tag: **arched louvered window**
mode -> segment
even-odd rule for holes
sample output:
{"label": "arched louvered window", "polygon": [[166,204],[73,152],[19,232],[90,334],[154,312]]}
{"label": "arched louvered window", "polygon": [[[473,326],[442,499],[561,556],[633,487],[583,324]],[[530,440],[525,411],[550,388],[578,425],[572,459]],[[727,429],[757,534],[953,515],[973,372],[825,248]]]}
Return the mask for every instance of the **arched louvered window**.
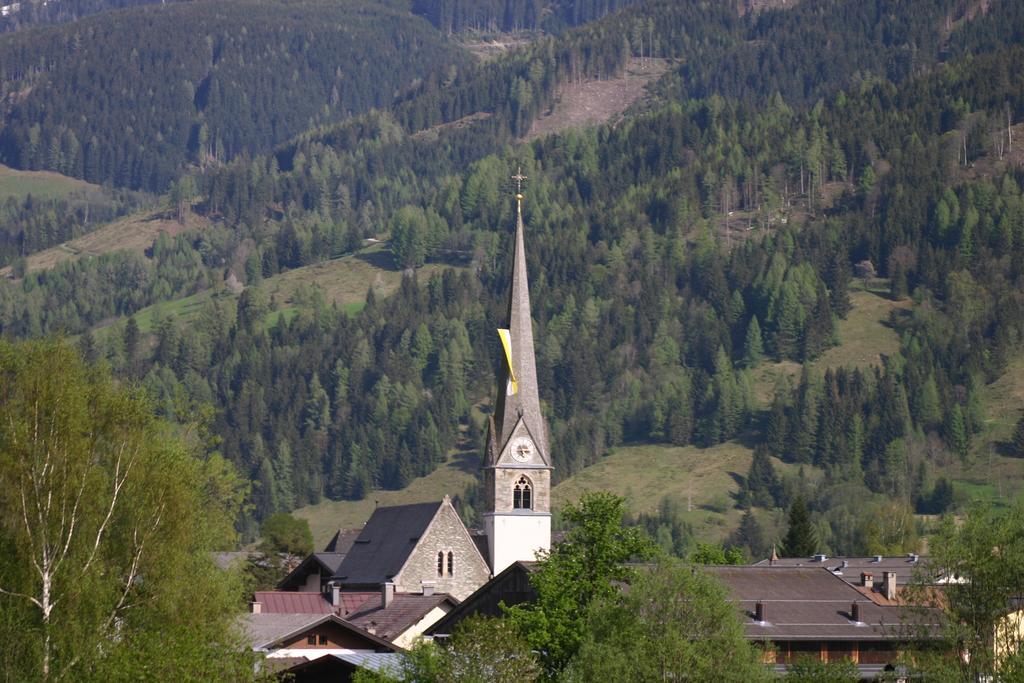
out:
{"label": "arched louvered window", "polygon": [[437,574],[439,577],[443,576],[444,566],[444,555],[443,551],[438,552],[437,559]]}
{"label": "arched louvered window", "polygon": [[454,564],[454,557],[453,552],[449,551],[447,555],[447,566],[448,576],[453,576]]}
{"label": "arched louvered window", "polygon": [[532,509],[532,485],[527,477],[521,476],[514,486],[513,493],[513,505],[514,509]]}

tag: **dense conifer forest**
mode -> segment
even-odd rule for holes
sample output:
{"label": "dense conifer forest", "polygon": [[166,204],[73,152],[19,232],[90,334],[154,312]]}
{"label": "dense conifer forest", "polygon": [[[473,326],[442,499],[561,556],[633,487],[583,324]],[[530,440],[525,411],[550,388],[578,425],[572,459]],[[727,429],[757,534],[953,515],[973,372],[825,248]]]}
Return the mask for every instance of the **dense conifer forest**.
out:
{"label": "dense conifer forest", "polygon": [[353,0],[340,3],[315,0],[285,4],[248,0],[244,2],[194,2],[142,7],[92,16],[73,23],[18,32],[0,41],[0,93],[4,122],[0,135],[0,160],[22,169],[48,169],[93,182],[163,192],[186,166],[206,166],[260,153],[309,127],[390,104],[396,94],[435,72],[449,78],[467,63],[467,55],[441,38],[426,22],[381,3]]}
{"label": "dense conifer forest", "polygon": [[[801,494],[833,552],[867,552],[862,519],[890,500],[892,516],[943,511],[952,503],[948,481],[935,475],[952,462],[966,462],[986,416],[979,389],[1004,373],[1024,334],[1024,173],[1012,161],[1020,145],[1012,128],[1024,111],[1024,9],[1009,0],[989,2],[985,12],[963,0],[931,0],[896,13],[882,0],[805,0],[791,9],[740,15],[729,4],[651,0],[473,67],[421,37],[431,68],[392,105],[390,95],[417,76],[411,72],[368,93],[353,92],[345,111],[380,108],[341,122],[296,105],[276,129],[269,119],[251,129],[237,126],[237,104],[201,113],[209,131],[198,149],[180,132],[157,154],[133,157],[140,140],[169,123],[140,121],[136,138],[99,165],[101,179],[132,186],[163,187],[209,221],[211,227],[160,238],[147,255],[115,253],[0,282],[0,330],[6,337],[75,334],[86,356],[147,387],[163,417],[186,422],[199,415],[210,444],[255,483],[248,525],[270,514],[327,498],[359,499],[375,487],[397,488],[432,470],[458,445],[481,442],[472,407],[492,392],[498,357],[492,335],[503,314],[513,213],[507,179],[520,166],[529,178],[525,206],[539,380],[561,479],[597,462],[611,447],[636,441],[709,446],[736,438],[758,446],[738,505],[785,508]],[[553,107],[564,85],[619,74],[629,59],[670,58],[672,67],[647,100],[616,126],[564,132],[519,145],[534,118]],[[283,273],[359,250],[365,238],[388,236],[395,268],[408,269],[396,294],[379,298],[370,287],[365,308],[342,311],[311,288],[302,307],[285,309],[263,285]],[[810,364],[839,342],[836,323],[850,313],[850,291],[867,288],[874,275],[886,283],[879,296],[908,303],[891,321],[901,348],[877,367],[818,371]],[[229,272],[246,286],[240,297],[212,297],[188,321],[163,313],[143,331],[134,319],[100,327],[152,304],[208,291]],[[17,101],[0,137],[5,153],[23,155],[47,89]],[[250,85],[263,78],[258,56],[226,40],[239,92],[300,92]],[[756,399],[758,369],[784,360],[798,365],[793,378],[770,389],[767,409]],[[817,487],[781,482],[768,455],[823,473]],[[301,70],[293,88],[321,89],[325,82]],[[735,545],[756,552],[747,517]],[[425,278],[418,268],[442,263],[453,267]],[[140,10],[136,20],[156,26],[161,15]],[[474,518],[472,490],[463,500],[466,517]],[[264,154],[258,152],[302,129],[306,131]],[[88,23],[59,28],[69,40]],[[212,149],[217,164],[188,156]],[[905,537],[876,540],[901,551]],[[309,45],[291,56],[317,54]]]}

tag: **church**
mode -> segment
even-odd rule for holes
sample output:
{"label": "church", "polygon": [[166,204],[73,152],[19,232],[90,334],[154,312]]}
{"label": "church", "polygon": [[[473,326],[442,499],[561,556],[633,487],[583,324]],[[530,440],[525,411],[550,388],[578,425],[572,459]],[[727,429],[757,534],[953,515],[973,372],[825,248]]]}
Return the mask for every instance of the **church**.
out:
{"label": "church", "polygon": [[[497,331],[505,359],[492,414],[488,418],[486,447],[482,458],[485,508],[483,530],[467,530],[447,495],[443,501],[377,508],[361,530],[337,533],[325,549],[308,557],[279,584],[276,591],[256,592],[248,619],[249,633],[259,633],[260,645],[253,638],[253,648],[265,651],[268,657],[313,658],[329,654],[350,654],[351,648],[315,633],[302,632],[301,615],[310,615],[310,624],[321,624],[328,614],[357,629],[366,641],[376,638],[404,648],[483,584],[512,565],[532,561],[551,544],[551,482],[552,462],[546,425],[541,410],[537,381],[522,211],[521,173],[517,173],[516,216],[511,284],[505,327]],[[273,637],[275,621],[284,632],[276,641]],[[287,641],[290,647],[273,647]]]}

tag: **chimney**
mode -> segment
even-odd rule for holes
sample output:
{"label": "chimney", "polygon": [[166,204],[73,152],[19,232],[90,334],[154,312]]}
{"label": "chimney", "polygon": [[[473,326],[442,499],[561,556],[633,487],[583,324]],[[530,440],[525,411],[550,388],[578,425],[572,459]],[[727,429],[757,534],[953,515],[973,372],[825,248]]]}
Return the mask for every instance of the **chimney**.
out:
{"label": "chimney", "polygon": [[382,599],[381,604],[382,608],[386,609],[392,602],[394,598],[395,588],[394,583],[389,581],[382,584],[381,591],[381,597]]}
{"label": "chimney", "polygon": [[897,590],[896,577],[896,573],[894,572],[888,571],[883,573],[883,594],[885,598],[891,600],[895,599]]}
{"label": "chimney", "polygon": [[330,583],[331,593],[331,603],[337,608],[341,603],[340,592],[340,588],[339,584],[335,583]]}
{"label": "chimney", "polygon": [[863,587],[870,589],[874,587],[873,574],[869,572],[861,572],[861,583]]}
{"label": "chimney", "polygon": [[421,583],[422,587],[422,592],[423,596],[430,596],[434,595],[435,590],[435,586],[434,582],[425,581]]}
{"label": "chimney", "polygon": [[855,602],[851,604],[851,620],[854,622],[859,623],[861,622],[860,613],[860,604]]}
{"label": "chimney", "polygon": [[766,621],[766,607],[765,603],[759,600],[755,605],[755,621],[762,623]]}
{"label": "chimney", "polygon": [[250,604],[250,610],[252,614],[262,614],[262,606],[260,602],[256,601],[252,601]]}

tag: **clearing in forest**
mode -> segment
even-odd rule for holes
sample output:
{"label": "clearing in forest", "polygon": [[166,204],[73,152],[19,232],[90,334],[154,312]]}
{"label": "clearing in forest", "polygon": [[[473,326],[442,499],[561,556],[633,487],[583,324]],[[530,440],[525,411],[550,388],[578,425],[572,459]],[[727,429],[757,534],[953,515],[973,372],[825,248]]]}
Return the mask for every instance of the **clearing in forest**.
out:
{"label": "clearing in forest", "polygon": [[[143,253],[152,246],[160,232],[166,232],[173,236],[183,231],[202,227],[209,224],[207,220],[191,213],[184,224],[166,217],[164,211],[144,211],[121,218],[83,236],[49,249],[27,256],[27,268],[29,272],[51,268],[64,261],[116,251],[132,251]],[[5,276],[10,268],[0,269],[0,277]]]}
{"label": "clearing in forest", "polygon": [[42,199],[51,199],[63,197],[77,191],[89,191],[102,192],[102,187],[84,181],[48,171],[27,171],[14,169],[0,164],[0,201],[5,201],[10,197],[22,198],[28,195]]}
{"label": "clearing in forest", "polygon": [[597,125],[611,121],[620,115],[644,94],[646,86],[655,81],[669,69],[669,61],[664,59],[644,59],[632,58],[621,76],[605,80],[591,80],[576,84],[563,85],[559,90],[554,108],[534,121],[526,137],[527,141],[568,129]]}
{"label": "clearing in forest", "polygon": [[[894,310],[909,310],[913,302],[908,299],[894,301],[883,293],[876,291],[882,281],[873,282],[871,290],[865,291],[856,279],[850,282],[850,298],[852,307],[845,320],[838,320],[837,331],[840,344],[827,350],[811,364],[813,369],[821,373],[831,367],[864,368],[881,365],[883,356],[893,356],[899,353],[900,347],[899,335],[889,321]],[[763,408],[770,406],[777,381],[782,377],[788,377],[794,383],[799,380],[801,365],[791,360],[775,363],[765,363],[753,371],[753,387],[758,404]]]}
{"label": "clearing in forest", "polygon": [[[328,305],[335,303],[349,312],[357,312],[365,302],[368,291],[372,287],[376,296],[385,297],[395,292],[401,284],[403,272],[395,266],[390,252],[384,244],[376,243],[350,255],[294,269],[264,280],[261,286],[278,304],[287,307],[298,306],[311,303],[309,298],[317,289]],[[429,263],[416,271],[419,281],[424,284],[433,274],[454,266],[442,263]]]}

